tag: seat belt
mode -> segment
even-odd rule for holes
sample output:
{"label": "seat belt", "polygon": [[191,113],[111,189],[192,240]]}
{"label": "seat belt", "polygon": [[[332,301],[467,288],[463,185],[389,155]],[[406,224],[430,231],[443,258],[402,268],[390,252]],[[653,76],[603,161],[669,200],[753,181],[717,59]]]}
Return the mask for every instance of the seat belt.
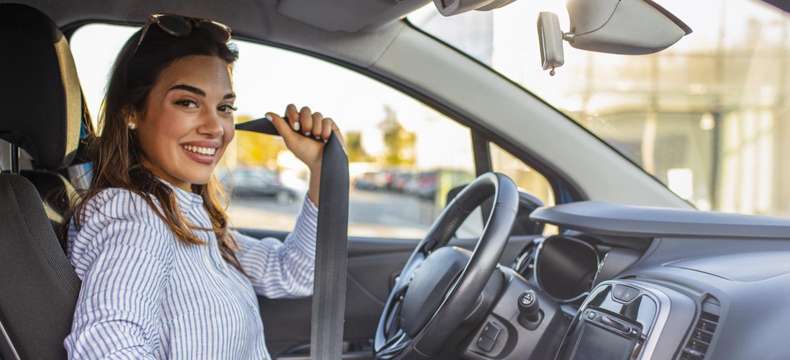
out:
{"label": "seat belt", "polygon": [[[347,268],[348,259],[347,248],[349,182],[348,159],[336,135],[332,133],[323,150],[320,185],[320,197],[318,212],[314,285],[312,300],[310,358],[321,360],[340,360],[342,356]],[[235,125],[236,129],[280,136],[277,129],[268,119],[262,118]]]}

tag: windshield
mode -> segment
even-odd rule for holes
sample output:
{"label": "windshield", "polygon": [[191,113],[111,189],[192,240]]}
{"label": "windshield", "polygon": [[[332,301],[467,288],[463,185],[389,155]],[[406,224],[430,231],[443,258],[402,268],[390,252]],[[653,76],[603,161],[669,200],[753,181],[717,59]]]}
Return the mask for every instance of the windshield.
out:
{"label": "windshield", "polygon": [[564,1],[554,0],[517,1],[491,12],[473,11],[445,19],[431,4],[408,16],[411,23],[486,64],[534,93],[613,146],[680,196],[692,202],[700,209],[789,216],[790,210],[790,173],[790,163],[785,163],[781,155],[790,152],[788,109],[790,38],[790,17],[780,10],[760,1],[740,0],[662,0],[656,1],[692,27],[693,32],[671,47],[656,54],[639,56],[614,55],[582,51],[565,44],[565,64],[553,76],[541,69],[536,24],[539,11],[558,13],[563,31],[570,29]]}

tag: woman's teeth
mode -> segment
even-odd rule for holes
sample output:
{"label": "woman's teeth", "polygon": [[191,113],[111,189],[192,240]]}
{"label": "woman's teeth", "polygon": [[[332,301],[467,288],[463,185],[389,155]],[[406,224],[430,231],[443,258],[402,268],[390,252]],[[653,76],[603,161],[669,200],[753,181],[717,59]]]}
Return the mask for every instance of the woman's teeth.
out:
{"label": "woman's teeth", "polygon": [[204,155],[213,156],[216,152],[217,148],[201,147],[189,145],[184,145],[183,148],[188,151]]}

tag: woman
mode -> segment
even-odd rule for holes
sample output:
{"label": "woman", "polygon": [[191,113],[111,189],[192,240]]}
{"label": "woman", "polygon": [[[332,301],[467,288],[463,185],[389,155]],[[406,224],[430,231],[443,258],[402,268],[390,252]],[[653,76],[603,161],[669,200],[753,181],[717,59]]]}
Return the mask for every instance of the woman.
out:
{"label": "woman", "polygon": [[97,141],[94,175],[91,186],[74,210],[69,228],[67,253],[82,282],[71,331],[64,343],[70,358],[179,359],[253,359],[268,358],[256,294],[270,297],[309,296],[312,289],[322,147],[332,132],[341,136],[333,121],[305,107],[298,112],[294,105],[287,106],[287,121],[274,113],[267,114],[283,137],[287,147],[309,167],[311,173],[308,194],[298,216],[294,230],[283,243],[272,238],[252,239],[230,229],[220,201],[221,192],[212,172],[234,135],[232,65],[237,56],[228,45],[230,29],[216,22],[173,15],[152,15],[145,27],[130,37],[116,60],[103,107],[101,137]]}

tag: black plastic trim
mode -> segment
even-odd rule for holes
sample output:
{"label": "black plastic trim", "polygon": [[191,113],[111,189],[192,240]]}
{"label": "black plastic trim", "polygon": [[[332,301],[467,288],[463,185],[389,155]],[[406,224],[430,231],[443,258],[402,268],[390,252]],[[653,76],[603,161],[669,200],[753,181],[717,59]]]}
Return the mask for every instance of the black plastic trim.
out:
{"label": "black plastic trim", "polygon": [[667,208],[625,205],[592,201],[587,201],[536,209],[529,217],[535,221],[549,223],[592,234],[648,238],[661,237],[709,237],[755,239],[759,238],[786,239],[790,233],[790,219],[734,214]]}

